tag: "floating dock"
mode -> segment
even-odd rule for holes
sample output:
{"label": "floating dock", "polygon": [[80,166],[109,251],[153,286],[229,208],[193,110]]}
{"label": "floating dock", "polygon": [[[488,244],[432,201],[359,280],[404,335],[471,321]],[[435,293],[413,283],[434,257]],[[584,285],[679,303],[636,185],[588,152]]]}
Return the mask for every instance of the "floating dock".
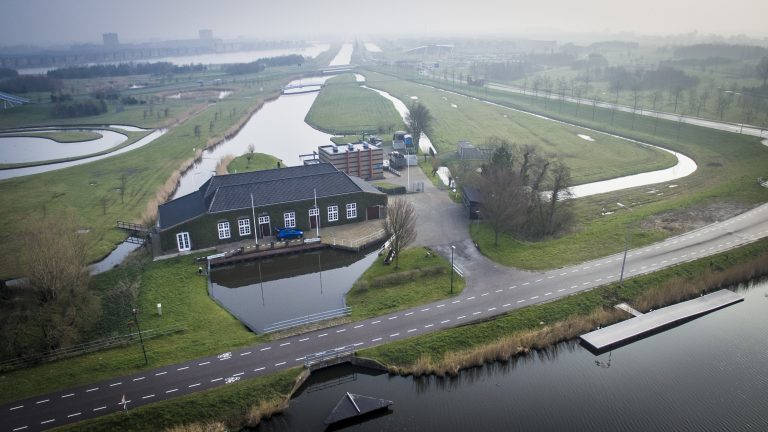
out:
{"label": "floating dock", "polygon": [[620,346],[673,326],[738,302],[743,301],[744,297],[731,291],[723,289],[694,299],[659,309],[580,336],[583,343],[591,350],[601,352]]}
{"label": "floating dock", "polygon": [[324,423],[329,425],[358,417],[381,410],[387,409],[394,403],[389,400],[354,394],[347,392],[341,399],[333,410],[326,419]]}

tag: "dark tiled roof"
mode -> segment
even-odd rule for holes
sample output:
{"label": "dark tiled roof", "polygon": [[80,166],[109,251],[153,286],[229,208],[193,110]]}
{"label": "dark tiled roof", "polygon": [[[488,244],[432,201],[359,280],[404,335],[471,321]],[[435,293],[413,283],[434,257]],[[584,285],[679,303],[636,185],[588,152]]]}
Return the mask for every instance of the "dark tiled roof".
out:
{"label": "dark tiled roof", "polygon": [[256,208],[276,204],[310,200],[314,198],[315,190],[318,198],[322,198],[359,192],[382,193],[359,179],[352,178],[336,169],[332,164],[321,163],[314,165],[308,165],[212,177],[197,191],[161,205],[159,209],[160,229],[165,229],[205,213],[214,213],[251,208],[251,195],[253,195],[253,204]]}
{"label": "dark tiled roof", "polygon": [[480,191],[476,187],[468,186],[462,186],[462,191],[469,201],[479,203],[481,202],[482,198]]}
{"label": "dark tiled roof", "polygon": [[167,228],[190,219],[202,215],[207,211],[200,191],[196,191],[160,205],[158,210],[159,222],[161,228]]}

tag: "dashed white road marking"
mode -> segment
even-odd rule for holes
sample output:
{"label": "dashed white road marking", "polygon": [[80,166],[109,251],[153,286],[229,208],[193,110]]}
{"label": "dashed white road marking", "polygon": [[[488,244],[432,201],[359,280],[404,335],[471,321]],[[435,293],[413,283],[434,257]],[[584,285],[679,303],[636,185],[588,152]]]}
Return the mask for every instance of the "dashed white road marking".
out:
{"label": "dashed white road marking", "polygon": [[518,300],[517,303],[521,303],[525,301],[525,299],[520,299],[522,300]]}
{"label": "dashed white road marking", "polygon": [[71,393],[66,395],[61,396],[61,398],[67,398],[75,395],[73,394],[75,393]]}
{"label": "dashed white road marking", "polygon": [[540,297],[538,296],[534,296],[529,299],[533,300],[537,299]]}
{"label": "dashed white road marking", "polygon": [[167,395],[169,393],[172,393],[178,391],[178,388],[174,388],[176,389],[171,389],[166,391]]}
{"label": "dashed white road marking", "polygon": [[289,342],[284,343],[279,345],[281,347],[286,346],[292,344]]}
{"label": "dashed white road marking", "polygon": [[81,412],[76,412],[78,413],[74,413],[67,416],[69,418],[78,416],[82,414]]}
{"label": "dashed white road marking", "polygon": [[336,333],[341,333],[346,331],[348,329],[339,329],[341,330],[337,330]]}
{"label": "dashed white road marking", "polygon": [[415,328],[407,330],[407,333],[413,332],[417,330],[418,329]]}
{"label": "dashed white road marking", "polygon": [[482,313],[479,311],[477,312],[472,313],[472,315],[476,315]]}
{"label": "dashed white road marking", "polygon": [[298,342],[303,342],[309,340],[309,338],[303,338],[298,340],[300,341]]}
{"label": "dashed white road marking", "polygon": [[252,352],[251,351],[247,351],[249,352],[240,353],[240,356],[243,356],[252,354]]}
{"label": "dashed white road marking", "polygon": [[271,347],[267,347],[260,349],[260,351],[265,351],[271,349]]}
{"label": "dashed white road marking", "polygon": [[559,289],[558,292],[562,292],[565,291],[565,288],[561,289]]}
{"label": "dashed white road marking", "polygon": [[21,426],[23,427],[19,427],[12,429],[12,432],[20,431],[28,428],[28,426]]}
{"label": "dashed white road marking", "polygon": [[50,401],[50,399],[44,399],[46,400],[41,400],[34,403],[39,404],[46,403]]}
{"label": "dashed white road marking", "polygon": [[508,303],[503,305],[501,306],[503,307],[508,307],[512,305]]}
{"label": "dashed white road marking", "polygon": [[429,325],[425,325],[424,328],[428,328],[433,327],[433,324],[427,324]]}
{"label": "dashed white road marking", "polygon": [[405,313],[404,316],[409,316],[413,314],[415,312],[407,312],[409,313]]}
{"label": "dashed white road marking", "polygon": [[420,310],[422,311],[420,312],[425,312],[430,310],[430,308],[425,308]]}
{"label": "dashed white road marking", "polygon": [[460,300],[456,300],[454,301],[450,302],[453,304],[461,303],[460,302]]}
{"label": "dashed white road marking", "polygon": [[151,395],[142,396],[142,400],[143,399],[151,398],[155,396],[155,394],[151,394]]}
{"label": "dashed white road marking", "polygon": [[440,324],[444,324],[450,322],[450,319],[446,320],[444,320],[440,322]]}
{"label": "dashed white road marking", "polygon": [[491,311],[496,310],[496,307],[491,307],[493,308],[488,308],[487,311]]}
{"label": "dashed white road marking", "polygon": [[328,335],[327,333],[324,333],[317,336],[319,338],[324,337]]}
{"label": "dashed white road marking", "polygon": [[552,292],[547,292],[549,293],[545,293],[544,296],[547,296],[552,295]]}
{"label": "dashed white road marking", "polygon": [[510,286],[509,289],[514,289],[518,286],[515,285],[514,286]]}
{"label": "dashed white road marking", "polygon": [[196,383],[191,385],[187,386],[190,388],[192,388],[200,385],[200,383]]}
{"label": "dashed white road marking", "polygon": [[280,363],[276,363],[275,366],[278,367],[286,364],[286,362],[278,362]]}
{"label": "dashed white road marking", "polygon": [[400,333],[393,333],[395,334],[390,334],[389,337],[396,337],[400,335]]}
{"label": "dashed white road marking", "polygon": [[524,286],[529,285],[529,282],[526,282],[522,284]]}
{"label": "dashed white road marking", "polygon": [[378,338],[372,339],[371,342],[375,342],[380,341],[383,339],[380,337]]}
{"label": "dashed white road marking", "polygon": [[215,382],[223,380],[223,378],[221,377],[219,378],[213,379],[209,382]]}
{"label": "dashed white road marking", "polygon": [[16,406],[9,409],[9,411],[11,411],[22,408],[25,406],[23,405],[18,405],[20,406]]}
{"label": "dashed white road marking", "polygon": [[[95,388],[87,389],[86,392],[90,392],[95,391],[100,389],[97,387]],[[165,372],[161,373],[159,374],[162,374],[167,373]],[[156,375],[158,375],[157,373]]]}
{"label": "dashed white road marking", "polygon": [[499,293],[503,291],[502,289],[497,289],[499,290],[495,290],[495,293]]}
{"label": "dashed white road marking", "polygon": [[352,328],[356,329],[364,327],[364,325],[362,324],[360,325],[355,326]]}
{"label": "dashed white road marking", "polygon": [[122,384],[122,382],[115,382],[117,383],[113,383],[109,385],[110,387],[117,386]]}
{"label": "dashed white road marking", "polygon": [[370,324],[377,324],[381,322],[380,320],[376,320],[378,321],[374,321]]}
{"label": "dashed white road marking", "polygon": [[48,419],[50,420],[43,421],[39,424],[42,424],[40,425],[50,423],[56,420],[54,419]]}
{"label": "dashed white road marking", "polygon": [[177,371],[180,371],[185,370],[190,368],[187,366],[179,368],[178,367]]}
{"label": "dashed white road marking", "polygon": [[437,305],[436,308],[440,308],[445,306],[445,304],[439,304],[441,305]]}
{"label": "dashed white road marking", "polygon": [[473,297],[468,297],[467,300],[472,300],[476,298],[475,296],[471,296]]}
{"label": "dashed white road marking", "polygon": [[392,316],[394,317],[389,317],[388,320],[393,320],[398,318],[398,316]]}
{"label": "dashed white road marking", "polygon": [[261,367],[254,369],[254,372],[257,372],[265,369],[265,367]]}
{"label": "dashed white road marking", "polygon": [[457,320],[463,319],[467,317],[464,315],[462,316],[457,317]]}
{"label": "dashed white road marking", "polygon": [[480,295],[482,296],[480,297],[485,296],[489,295],[489,293],[487,292]]}
{"label": "dashed white road marking", "polygon": [[538,279],[534,281],[536,282],[535,283],[541,282],[543,279]]}

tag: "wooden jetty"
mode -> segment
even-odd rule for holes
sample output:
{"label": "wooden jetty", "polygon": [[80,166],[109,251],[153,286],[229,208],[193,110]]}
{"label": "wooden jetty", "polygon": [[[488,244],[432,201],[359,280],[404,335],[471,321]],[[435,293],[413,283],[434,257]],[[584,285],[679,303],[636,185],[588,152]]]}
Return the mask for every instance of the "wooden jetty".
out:
{"label": "wooden jetty", "polygon": [[354,394],[347,392],[341,399],[326,419],[324,423],[328,425],[359,417],[367,414],[386,409],[394,403],[389,400]]}
{"label": "wooden jetty", "polygon": [[659,309],[580,336],[583,343],[592,351],[602,352],[631,342],[681,323],[741,301],[743,301],[744,297],[731,291],[723,289],[694,299]]}

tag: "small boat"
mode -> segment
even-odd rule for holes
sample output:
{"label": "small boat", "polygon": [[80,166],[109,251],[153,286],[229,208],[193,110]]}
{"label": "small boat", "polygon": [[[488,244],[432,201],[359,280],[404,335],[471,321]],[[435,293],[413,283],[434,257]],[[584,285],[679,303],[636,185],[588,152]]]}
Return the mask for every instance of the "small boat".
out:
{"label": "small boat", "polygon": [[354,394],[347,392],[340,400],[326,419],[324,423],[329,425],[362,416],[381,410],[387,409],[394,403],[389,400]]}

